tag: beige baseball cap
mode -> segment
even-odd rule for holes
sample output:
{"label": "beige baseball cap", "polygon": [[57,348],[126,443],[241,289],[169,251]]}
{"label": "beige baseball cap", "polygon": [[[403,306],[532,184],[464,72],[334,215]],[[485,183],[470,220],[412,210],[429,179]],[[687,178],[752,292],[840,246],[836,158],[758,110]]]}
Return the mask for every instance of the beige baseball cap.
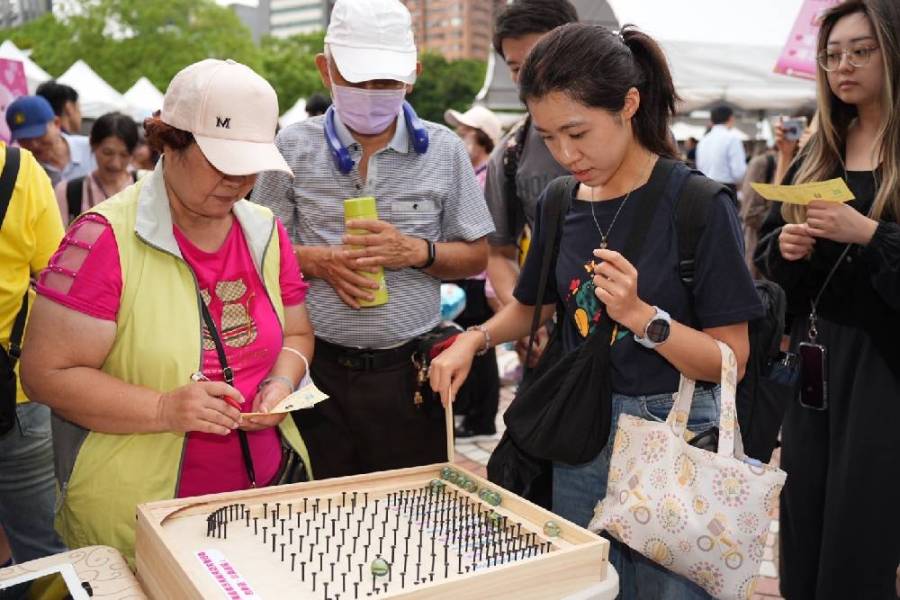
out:
{"label": "beige baseball cap", "polygon": [[162,121],[174,127],[192,133],[204,155],[215,168],[228,175],[248,175],[271,170],[283,171],[293,176],[292,171],[274,144],[279,113],[276,93],[269,83],[247,66],[231,60],[206,59],[183,68],[171,81],[165,94],[161,117]]}
{"label": "beige baseball cap", "polygon": [[492,111],[481,105],[475,105],[464,113],[451,109],[446,110],[444,114],[444,120],[454,128],[462,125],[483,131],[496,145],[499,141],[502,131],[502,126],[500,120]]}
{"label": "beige baseball cap", "polygon": [[388,79],[413,84],[416,78],[417,53],[409,10],[398,0],[337,0],[334,4],[326,34],[325,41],[340,73],[348,82],[355,83],[380,79]]}

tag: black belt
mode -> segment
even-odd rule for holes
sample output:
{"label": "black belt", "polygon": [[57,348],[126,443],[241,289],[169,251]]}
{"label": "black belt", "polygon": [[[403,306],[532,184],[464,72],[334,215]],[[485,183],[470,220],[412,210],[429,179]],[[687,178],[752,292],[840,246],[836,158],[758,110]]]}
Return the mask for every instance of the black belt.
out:
{"label": "black belt", "polygon": [[341,346],[316,337],[315,350],[315,357],[336,363],[345,368],[364,371],[378,370],[393,367],[404,363],[412,366],[411,358],[416,345],[415,339],[395,348],[379,350],[371,349],[363,349]]}

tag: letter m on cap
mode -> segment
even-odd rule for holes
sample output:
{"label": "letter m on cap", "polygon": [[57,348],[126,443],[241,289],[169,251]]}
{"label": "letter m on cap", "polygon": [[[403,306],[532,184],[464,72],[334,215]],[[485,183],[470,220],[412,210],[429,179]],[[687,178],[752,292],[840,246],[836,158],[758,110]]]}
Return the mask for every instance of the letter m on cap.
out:
{"label": "letter m on cap", "polygon": [[217,116],[216,119],[216,127],[226,128],[230,128],[230,117],[225,117],[225,118]]}

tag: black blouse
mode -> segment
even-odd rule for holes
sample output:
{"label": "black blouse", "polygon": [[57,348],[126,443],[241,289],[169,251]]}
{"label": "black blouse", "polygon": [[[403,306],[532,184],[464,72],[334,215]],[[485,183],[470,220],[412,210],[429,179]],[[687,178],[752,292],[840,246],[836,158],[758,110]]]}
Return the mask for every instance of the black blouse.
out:
{"label": "black blouse", "polygon": [[[884,214],[870,243],[866,246],[852,246],[822,295],[818,310],[822,317],[833,322],[858,328],[867,333],[886,358],[896,359],[900,353],[900,225],[892,215]],[[811,302],[847,245],[818,238],[809,260],[786,261],[779,251],[778,237],[785,222],[781,215],[781,203],[775,202],[760,231],[760,241],[755,254],[755,263],[763,274],[783,287],[788,295],[789,313],[804,317],[810,313]],[[850,171],[845,178],[856,199],[848,203],[863,214],[867,214],[874,201],[880,179],[878,171]],[[784,178],[786,184],[794,181],[798,168],[796,163]],[[833,177],[844,176],[837,172]]]}

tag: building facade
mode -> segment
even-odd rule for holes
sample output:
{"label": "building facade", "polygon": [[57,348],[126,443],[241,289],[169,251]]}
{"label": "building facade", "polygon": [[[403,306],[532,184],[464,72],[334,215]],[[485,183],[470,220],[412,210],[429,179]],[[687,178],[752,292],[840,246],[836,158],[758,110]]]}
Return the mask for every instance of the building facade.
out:
{"label": "building facade", "polygon": [[286,37],[297,34],[309,33],[326,29],[334,0],[267,0],[268,8],[269,34],[278,37]]}
{"label": "building facade", "polygon": [[52,4],[51,0],[0,0],[0,28],[16,27],[34,19],[52,10]]}
{"label": "building facade", "polygon": [[492,27],[495,14],[505,4],[505,0],[403,0],[412,15],[416,41],[420,51],[427,50],[440,53],[449,60],[460,59],[487,60],[491,51]]}
{"label": "building facade", "polygon": [[[487,60],[491,50],[492,25],[496,11],[505,4],[507,0],[402,0],[411,12],[416,42],[420,51],[428,50],[440,53],[449,60],[464,58]],[[268,33],[277,37],[285,37],[297,34],[323,30],[327,27],[334,0],[260,0],[259,9],[268,23]]]}

